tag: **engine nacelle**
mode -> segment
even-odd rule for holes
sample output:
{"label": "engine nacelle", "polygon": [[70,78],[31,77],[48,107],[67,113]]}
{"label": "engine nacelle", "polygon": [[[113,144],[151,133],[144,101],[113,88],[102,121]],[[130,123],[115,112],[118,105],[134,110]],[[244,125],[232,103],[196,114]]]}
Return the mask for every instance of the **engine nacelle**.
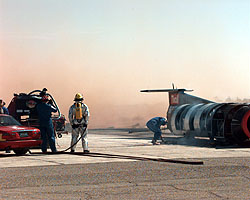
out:
{"label": "engine nacelle", "polygon": [[238,143],[244,142],[245,140],[249,140],[250,136],[250,104],[225,103],[201,103],[197,104],[193,104],[171,105],[168,110],[167,117],[169,122],[168,127],[172,133],[182,135],[189,132],[194,132],[196,136],[203,137],[207,137],[226,140],[229,141],[234,141]]}

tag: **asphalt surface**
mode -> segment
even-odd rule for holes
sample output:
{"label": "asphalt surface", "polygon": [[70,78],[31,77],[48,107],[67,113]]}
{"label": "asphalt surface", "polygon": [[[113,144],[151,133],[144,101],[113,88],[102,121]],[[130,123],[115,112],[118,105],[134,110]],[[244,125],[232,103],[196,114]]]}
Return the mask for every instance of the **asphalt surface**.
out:
{"label": "asphalt surface", "polygon": [[[96,130],[89,133],[89,141],[90,149],[93,154],[86,155],[81,153],[82,149],[79,143],[77,147],[77,153],[73,154],[68,153],[64,154],[41,154],[39,150],[31,150],[33,154],[28,154],[24,156],[16,156],[12,153],[8,154],[0,152],[0,199],[119,199],[250,199],[250,149],[238,147],[221,147],[213,148],[209,147],[206,139],[193,139],[183,140],[183,138],[173,137],[165,135],[168,140],[167,144],[155,146],[151,145],[150,140],[152,135],[144,132],[138,133],[131,133],[119,131],[107,131],[103,130],[99,131]],[[63,135],[63,138],[57,140],[57,146],[60,151],[68,146],[70,139],[70,135]],[[201,161],[204,163],[196,165],[166,162],[167,159],[183,161]],[[137,160],[136,157],[149,158],[144,160]]]}

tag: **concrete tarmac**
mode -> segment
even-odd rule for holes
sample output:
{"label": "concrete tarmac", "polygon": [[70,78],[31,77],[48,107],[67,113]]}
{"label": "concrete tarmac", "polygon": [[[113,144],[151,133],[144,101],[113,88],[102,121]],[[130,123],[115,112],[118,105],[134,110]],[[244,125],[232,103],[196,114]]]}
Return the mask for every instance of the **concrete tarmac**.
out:
{"label": "concrete tarmac", "polygon": [[[130,133],[120,130],[90,130],[88,135],[90,151],[96,153],[109,154],[96,156],[82,154],[81,142],[77,143],[77,154],[41,154],[39,149],[31,150],[32,154],[27,154],[24,156],[17,156],[13,153],[8,154],[0,152],[0,199],[250,199],[250,148],[245,148],[236,146],[232,146],[211,148],[208,144],[208,139],[200,138],[184,138],[174,137],[165,132],[163,135],[167,140],[166,144],[158,145],[153,146],[150,142],[152,138],[152,133],[148,132],[134,132]],[[132,157],[152,158],[153,159],[159,158],[183,161],[202,161],[204,165],[195,165],[146,160],[140,162]],[[70,133],[57,140],[57,147],[59,151],[65,149],[70,145]]]}

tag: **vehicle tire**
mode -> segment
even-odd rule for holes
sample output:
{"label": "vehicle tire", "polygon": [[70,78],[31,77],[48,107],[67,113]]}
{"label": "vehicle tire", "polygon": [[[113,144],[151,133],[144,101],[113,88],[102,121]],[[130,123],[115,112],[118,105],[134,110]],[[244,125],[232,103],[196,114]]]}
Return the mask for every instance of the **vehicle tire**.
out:
{"label": "vehicle tire", "polygon": [[58,138],[62,138],[62,134],[60,133],[58,133]]}
{"label": "vehicle tire", "polygon": [[29,149],[25,148],[21,148],[23,149],[13,149],[14,153],[17,155],[23,155],[27,153]]}

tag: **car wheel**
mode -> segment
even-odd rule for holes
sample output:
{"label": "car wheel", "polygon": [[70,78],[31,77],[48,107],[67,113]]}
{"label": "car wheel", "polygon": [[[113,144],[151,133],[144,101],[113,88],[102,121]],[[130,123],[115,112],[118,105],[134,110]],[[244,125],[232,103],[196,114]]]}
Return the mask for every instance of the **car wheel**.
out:
{"label": "car wheel", "polygon": [[29,149],[25,148],[21,148],[23,149],[15,149],[13,150],[16,155],[23,155],[27,153]]}

